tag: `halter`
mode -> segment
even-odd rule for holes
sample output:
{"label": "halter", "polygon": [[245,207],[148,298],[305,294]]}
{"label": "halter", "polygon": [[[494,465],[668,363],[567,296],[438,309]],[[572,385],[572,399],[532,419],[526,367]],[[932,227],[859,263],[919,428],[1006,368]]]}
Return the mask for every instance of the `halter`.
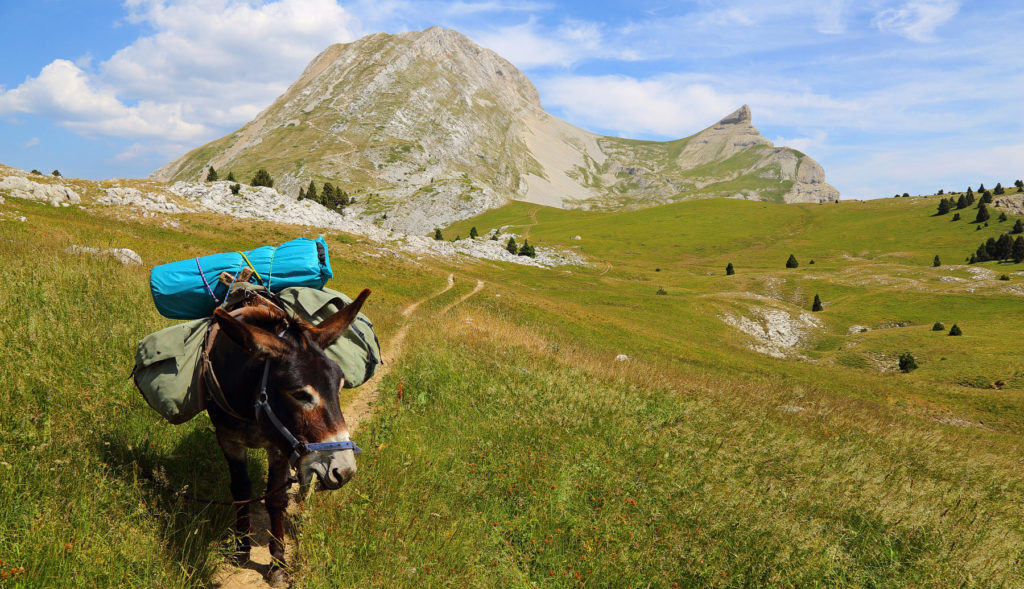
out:
{"label": "halter", "polygon": [[269,404],[267,390],[269,375],[270,363],[269,359],[265,360],[259,395],[255,405],[256,420],[259,424],[261,412],[267,416],[271,423],[290,445],[292,451],[288,462],[293,468],[301,457],[313,452],[324,451],[352,450],[356,456],[363,452],[353,441],[307,443],[299,441],[283,424],[277,417]]}

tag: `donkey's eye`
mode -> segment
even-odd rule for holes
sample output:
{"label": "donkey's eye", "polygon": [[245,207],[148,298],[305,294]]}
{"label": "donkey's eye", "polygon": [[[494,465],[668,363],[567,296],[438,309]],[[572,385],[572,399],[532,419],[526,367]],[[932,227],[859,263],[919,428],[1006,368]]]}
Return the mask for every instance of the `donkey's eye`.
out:
{"label": "donkey's eye", "polygon": [[318,399],[309,391],[309,387],[303,387],[305,388],[296,389],[289,392],[289,395],[297,402],[302,405],[315,405]]}

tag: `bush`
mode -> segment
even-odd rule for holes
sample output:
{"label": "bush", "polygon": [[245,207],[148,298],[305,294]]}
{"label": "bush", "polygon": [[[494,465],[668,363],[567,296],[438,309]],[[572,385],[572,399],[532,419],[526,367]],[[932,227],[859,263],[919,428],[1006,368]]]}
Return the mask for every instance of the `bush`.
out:
{"label": "bush", "polygon": [[791,254],[786,262],[786,268],[797,268],[799,264],[794,255],[792,254]]}
{"label": "bush", "polygon": [[474,225],[471,229],[469,234],[470,238],[475,239],[479,236],[477,229]]}
{"label": "bush", "polygon": [[33,169],[30,173],[32,175],[42,175],[42,173],[38,170],[37,169]]}
{"label": "bush", "polygon": [[253,177],[250,184],[255,187],[262,186],[273,188],[274,181],[268,172],[264,168],[259,168]]}
{"label": "bush", "polygon": [[932,331],[944,331],[945,327],[943,323],[941,322],[935,322],[932,327]]}
{"label": "bush", "polygon": [[514,239],[514,237],[510,237],[508,241],[506,246],[506,250],[510,253],[514,255],[518,255],[518,247]]}
{"label": "bush", "polygon": [[999,280],[1004,281],[1009,281],[1010,279],[1008,275],[1006,274],[1002,274],[999,278]]}
{"label": "bush", "polygon": [[730,262],[729,262],[726,267],[726,275],[734,275],[735,271],[732,263]]}
{"label": "bush", "polygon": [[910,196],[909,193],[905,192],[902,196],[904,198],[908,198]]}
{"label": "bush", "polygon": [[1005,222],[1008,218],[1005,212],[1001,212],[998,218],[999,223],[1000,222]]}
{"label": "bush", "polygon": [[240,192],[240,188],[241,188],[240,184],[236,183],[232,185],[231,184],[230,189],[232,194],[237,196]]}
{"label": "bush", "polygon": [[229,171],[229,173],[226,179],[226,181],[231,182],[237,182],[237,181],[233,173],[234,172]]}
{"label": "bush", "polygon": [[668,293],[661,287],[659,287],[659,288],[656,292],[657,295],[667,295]]}
{"label": "bush", "polygon": [[1017,219],[1015,224],[1010,232],[1012,234],[1020,234],[1024,233],[1024,225],[1021,220],[1022,219]]}
{"label": "bush", "polygon": [[952,218],[952,221],[957,221],[961,220],[961,216],[959,212],[956,213],[955,212]]}
{"label": "bush", "polygon": [[918,368],[915,357],[909,352],[905,352],[899,356],[899,368],[901,372],[908,373]]}
{"label": "bush", "polygon": [[933,267],[940,267],[941,263],[940,259],[938,255],[935,255],[933,262]]}
{"label": "bush", "polygon": [[218,181],[218,174],[214,167],[210,166],[206,177],[206,181],[209,182]]}
{"label": "bush", "polygon": [[962,331],[958,326],[957,324],[954,324],[951,328],[948,335],[951,336],[960,336],[962,335]]}
{"label": "bush", "polygon": [[519,249],[518,255],[523,256],[527,256],[532,258],[536,257],[535,250],[533,246],[529,245],[528,240],[524,240],[523,245]]}
{"label": "bush", "polygon": [[812,305],[812,309],[811,307],[812,312],[819,312],[823,310],[823,307],[819,295],[816,293]]}
{"label": "bush", "polygon": [[436,228],[434,234],[434,239],[439,241],[443,240],[443,236],[441,231],[440,228]]}
{"label": "bush", "polygon": [[996,195],[1001,195],[1005,193],[1005,189],[1002,187],[1001,183],[997,183],[996,187],[993,190],[993,194]]}
{"label": "bush", "polygon": [[60,174],[59,170],[54,169],[51,174],[55,177],[61,177],[61,172]]}

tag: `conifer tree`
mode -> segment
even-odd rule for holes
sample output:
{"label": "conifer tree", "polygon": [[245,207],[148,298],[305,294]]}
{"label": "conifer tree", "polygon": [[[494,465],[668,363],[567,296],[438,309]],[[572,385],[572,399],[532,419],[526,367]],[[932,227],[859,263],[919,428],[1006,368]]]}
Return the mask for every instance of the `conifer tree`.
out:
{"label": "conifer tree", "polygon": [[998,221],[1001,222],[1003,222],[1007,220],[1008,218],[1005,212],[1001,212],[999,218],[998,216]]}
{"label": "conifer tree", "polygon": [[823,310],[822,304],[819,295],[816,293],[812,305],[812,309],[811,307],[812,312],[819,312]]}
{"label": "conifer tree", "polygon": [[912,354],[908,351],[899,356],[899,368],[901,372],[908,373],[917,368],[916,360]]}
{"label": "conifer tree", "polygon": [[300,190],[297,201],[301,201],[305,199],[305,188],[300,186]]}
{"label": "conifer tree", "polygon": [[730,262],[729,262],[726,267],[726,275],[734,275],[735,273],[734,267],[732,263]]}
{"label": "conifer tree", "polygon": [[932,331],[944,331],[945,329],[944,324],[941,322],[935,322],[932,327]]}
{"label": "conifer tree", "polygon": [[966,195],[967,203],[968,206],[972,205],[975,201],[975,197],[973,193],[969,191]]}
{"label": "conifer tree", "polygon": [[796,268],[800,265],[793,254],[791,254],[788,259],[786,263],[786,268]]}
{"label": "conifer tree", "polygon": [[984,193],[986,190],[983,183],[982,182],[979,186],[979,189],[976,191],[979,193]]}
{"label": "conifer tree", "polygon": [[992,193],[987,190],[982,193],[982,198],[981,196],[980,202],[984,204],[991,204],[993,200]]}
{"label": "conifer tree", "polygon": [[960,195],[957,201],[957,209],[963,209],[967,207],[968,205],[967,199],[965,195]]}
{"label": "conifer tree", "polygon": [[311,180],[309,186],[306,190],[306,197],[314,202],[320,203],[320,198],[318,194],[316,186],[313,180]]}
{"label": "conifer tree", "polygon": [[434,234],[434,239],[439,241],[443,240],[443,236],[440,228],[436,228]]}
{"label": "conifer tree", "polygon": [[997,255],[998,251],[995,238],[989,237],[984,244],[988,260],[994,260],[998,259]]}
{"label": "conifer tree", "polygon": [[506,250],[513,255],[517,255],[519,250],[517,245],[514,239],[514,237],[510,237],[508,241],[506,246]]}
{"label": "conifer tree", "polygon": [[973,191],[971,187],[969,186],[967,189],[965,194],[969,197],[967,198],[973,198]]}
{"label": "conifer tree", "polygon": [[1013,234],[1020,234],[1024,233],[1024,223],[1022,223],[1021,219],[1017,219],[1015,224],[1012,229],[1010,233]]}
{"label": "conifer tree", "polygon": [[944,190],[943,189],[939,189],[937,192],[937,195],[941,195],[940,196],[944,194]]}
{"label": "conifer tree", "polygon": [[320,198],[321,204],[326,207],[332,209],[337,206],[336,196],[334,187],[330,182],[325,182],[323,186]]}
{"label": "conifer tree", "polygon": [[472,226],[469,234],[471,239],[476,239],[479,235],[477,230],[475,226]]}
{"label": "conifer tree", "polygon": [[983,202],[979,203],[978,211],[975,222],[980,223],[989,220],[990,215],[986,206]]}
{"label": "conifer tree", "polygon": [[939,267],[941,266],[941,262],[939,256],[936,254],[933,261],[933,267]]}
{"label": "conifer tree", "polygon": [[209,182],[218,181],[218,174],[214,167],[210,166],[207,174],[206,181]]}
{"label": "conifer tree", "polygon": [[237,182],[233,173],[233,171],[229,171],[229,173],[226,179],[227,181],[232,182]]}
{"label": "conifer tree", "polygon": [[255,174],[250,184],[255,187],[259,186],[263,186],[271,188],[273,187],[274,181],[268,171],[260,167]]}
{"label": "conifer tree", "polygon": [[960,336],[962,335],[962,331],[958,326],[957,324],[954,324],[951,328],[949,332],[949,336]]}
{"label": "conifer tree", "polygon": [[534,258],[536,254],[533,246],[529,245],[528,240],[524,240],[523,244],[519,250],[518,255],[522,256],[526,256]]}
{"label": "conifer tree", "polygon": [[1019,188],[1024,188],[1024,180],[1019,179],[1015,181],[1014,185]]}
{"label": "conifer tree", "polygon": [[938,205],[937,215],[944,215],[950,212],[951,208],[951,204],[949,200],[945,198],[942,198]]}
{"label": "conifer tree", "polygon": [[1001,184],[1002,183],[997,183],[996,187],[993,190],[993,194],[996,195],[1000,195],[1004,194],[1005,191]]}
{"label": "conifer tree", "polygon": [[952,218],[952,221],[957,221],[961,220],[961,216],[959,212],[956,213],[955,212]]}
{"label": "conifer tree", "polygon": [[1012,258],[1013,240],[1009,235],[1004,233],[999,238],[996,243],[996,259],[1001,260],[1006,260]]}
{"label": "conifer tree", "polygon": [[1014,263],[1019,263],[1024,261],[1024,237],[1018,236],[1013,243],[1011,254]]}

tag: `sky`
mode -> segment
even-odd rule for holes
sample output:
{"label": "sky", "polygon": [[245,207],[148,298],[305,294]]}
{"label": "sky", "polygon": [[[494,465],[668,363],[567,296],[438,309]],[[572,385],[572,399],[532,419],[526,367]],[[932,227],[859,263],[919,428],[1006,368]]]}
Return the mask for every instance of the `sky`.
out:
{"label": "sky", "polygon": [[778,0],[563,2],[492,0],[434,1],[378,0],[129,0],[120,3],[89,0],[0,1],[0,163],[83,178],[142,177],[193,148],[231,132],[253,118],[287,88],[315,55],[332,43],[349,42],[375,32],[398,33],[438,25],[458,31],[509,60],[531,78],[547,111],[585,129],[613,136],[666,140],[692,135],[747,103],[755,126],[772,142],[801,150],[818,161],[843,198],[877,198],[905,192],[921,195],[1024,178],[1024,8],[1021,0]]}

